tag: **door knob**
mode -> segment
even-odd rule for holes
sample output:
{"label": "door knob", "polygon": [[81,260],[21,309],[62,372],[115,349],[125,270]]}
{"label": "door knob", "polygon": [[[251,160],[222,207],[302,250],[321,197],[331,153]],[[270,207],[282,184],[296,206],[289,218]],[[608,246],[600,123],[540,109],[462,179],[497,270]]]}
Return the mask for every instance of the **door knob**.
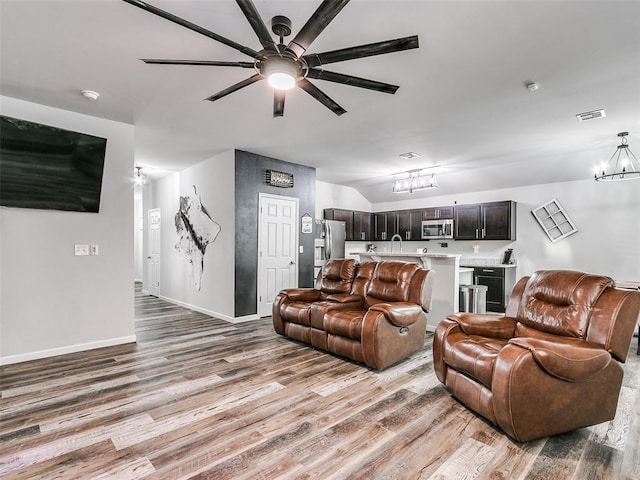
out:
{"label": "door knob", "polygon": [[295,261],[290,261],[290,265],[295,265]]}

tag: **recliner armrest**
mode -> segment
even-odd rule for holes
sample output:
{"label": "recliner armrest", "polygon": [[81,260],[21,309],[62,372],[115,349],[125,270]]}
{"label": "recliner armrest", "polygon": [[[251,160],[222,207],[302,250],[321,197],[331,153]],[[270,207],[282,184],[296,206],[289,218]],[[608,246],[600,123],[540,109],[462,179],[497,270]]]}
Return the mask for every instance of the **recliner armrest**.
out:
{"label": "recliner armrest", "polygon": [[287,289],[280,292],[280,293],[285,295],[292,301],[311,302],[316,301],[321,299],[322,293],[320,290],[309,288],[295,288],[291,289]]}
{"label": "recliner armrest", "polygon": [[369,311],[377,311],[382,312],[389,321],[395,325],[401,327],[409,326],[415,323],[418,319],[423,311],[421,306],[413,303],[405,302],[394,302],[392,303],[379,303],[372,305],[369,309]]}
{"label": "recliner armrest", "polygon": [[545,340],[533,338],[513,338],[508,342],[530,351],[539,366],[549,374],[562,380],[573,382],[578,382],[587,380],[606,368],[612,358],[610,353],[598,346],[580,345],[565,343],[557,343]]}
{"label": "recliner armrest", "polygon": [[363,301],[363,297],[361,295],[349,294],[331,294],[326,297],[326,300],[340,303],[361,302]]}
{"label": "recliner armrest", "polygon": [[499,314],[458,313],[448,315],[447,319],[454,321],[458,323],[463,332],[469,335],[477,335],[495,338],[508,339],[513,337],[517,323],[515,319]]}

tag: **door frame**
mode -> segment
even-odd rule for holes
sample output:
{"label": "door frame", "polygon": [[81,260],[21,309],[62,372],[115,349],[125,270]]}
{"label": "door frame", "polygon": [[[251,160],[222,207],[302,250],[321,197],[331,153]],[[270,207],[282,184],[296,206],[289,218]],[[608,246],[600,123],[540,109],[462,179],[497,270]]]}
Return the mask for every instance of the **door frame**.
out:
{"label": "door frame", "polygon": [[[263,269],[263,263],[261,254],[262,248],[262,209],[264,200],[269,199],[287,200],[292,201],[295,205],[294,219],[295,221],[294,227],[296,252],[299,252],[299,231],[300,224],[299,215],[299,198],[258,192],[258,231],[257,254],[257,267],[256,314],[258,318],[262,318],[260,313],[260,293],[264,276]],[[299,283],[299,253],[296,253],[295,283],[296,287]]]}

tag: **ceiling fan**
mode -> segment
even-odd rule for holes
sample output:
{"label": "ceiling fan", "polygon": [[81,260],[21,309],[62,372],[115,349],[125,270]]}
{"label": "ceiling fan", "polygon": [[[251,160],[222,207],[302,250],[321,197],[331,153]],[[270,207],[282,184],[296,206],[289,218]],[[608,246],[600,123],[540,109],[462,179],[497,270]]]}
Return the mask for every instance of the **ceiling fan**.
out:
{"label": "ceiling fan", "polygon": [[316,79],[349,85],[386,93],[394,94],[399,86],[325,70],[317,67],[327,64],[365,57],[418,48],[418,39],[417,35],[314,54],[305,54],[311,44],[350,0],[324,0],[302,28],[288,45],[284,45],[284,37],[291,35],[291,20],[283,16],[275,16],[272,20],[272,30],[279,38],[280,43],[276,44],[251,0],[236,0],[240,8],[256,34],[263,48],[258,52],[140,0],[122,0],[128,3],[229,46],[253,58],[252,62],[242,62],[195,60],[141,59],[148,64],[223,66],[255,69],[256,73],[248,78],[210,96],[205,100],[214,101],[263,79],[267,79],[274,90],[273,117],[283,117],[286,90],[298,86],[339,116],[347,111],[308,80]]}

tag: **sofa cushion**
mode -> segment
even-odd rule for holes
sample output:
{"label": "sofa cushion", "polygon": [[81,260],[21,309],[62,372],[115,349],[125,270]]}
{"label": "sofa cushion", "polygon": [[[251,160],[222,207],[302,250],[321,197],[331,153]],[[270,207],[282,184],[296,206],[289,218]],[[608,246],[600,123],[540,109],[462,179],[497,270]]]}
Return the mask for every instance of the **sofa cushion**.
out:
{"label": "sofa cushion", "polygon": [[324,320],[324,328],[327,333],[355,340],[360,340],[362,333],[362,325],[365,311],[349,310],[332,310],[325,315]]}
{"label": "sofa cushion", "polygon": [[320,282],[319,289],[323,292],[329,294],[339,294],[350,293],[356,270],[356,261],[353,259],[334,259],[326,262],[322,270],[322,275]]}
{"label": "sofa cushion", "polygon": [[443,350],[443,358],[445,363],[456,370],[464,373],[486,387],[490,389],[495,361],[501,349],[508,343],[508,339],[499,339],[473,335],[468,335],[461,331],[452,333],[445,338],[445,347]]}
{"label": "sofa cushion", "polygon": [[310,326],[310,310],[313,303],[301,302],[294,301],[282,305],[280,309],[280,314],[283,320],[297,324],[306,326]]}
{"label": "sofa cushion", "polygon": [[553,270],[535,272],[530,278],[525,287],[520,306],[518,320],[528,326],[544,332],[560,335],[581,338],[585,338],[593,306],[605,289],[613,286],[613,280],[608,277],[585,274],[580,272]]}
{"label": "sofa cushion", "polygon": [[415,272],[421,268],[418,264],[413,263],[395,262],[380,262],[370,283],[367,293],[367,300],[370,305],[380,302],[408,302],[410,281]]}

